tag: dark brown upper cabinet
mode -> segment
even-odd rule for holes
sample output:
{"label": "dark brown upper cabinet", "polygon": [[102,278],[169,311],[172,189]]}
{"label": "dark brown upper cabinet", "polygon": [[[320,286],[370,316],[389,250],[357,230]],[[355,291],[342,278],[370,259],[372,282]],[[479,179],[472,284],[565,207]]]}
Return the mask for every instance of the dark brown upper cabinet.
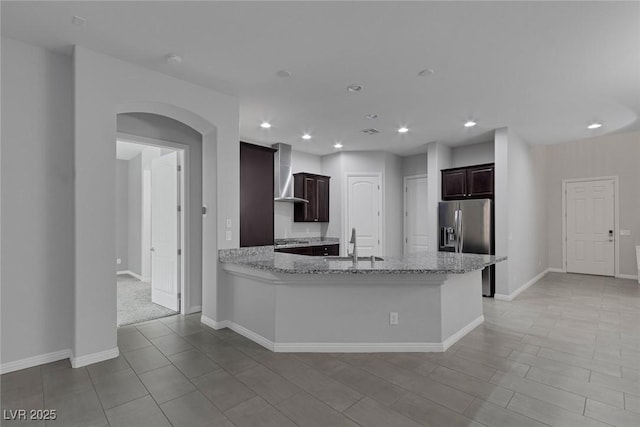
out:
{"label": "dark brown upper cabinet", "polygon": [[274,245],[274,154],[275,150],[271,148],[240,142],[240,246],[244,247]]}
{"label": "dark brown upper cabinet", "polygon": [[293,174],[294,180],[294,196],[308,200],[310,203],[296,203],[294,206],[294,222],[329,222],[329,189],[330,177],[326,176],[307,173],[297,173]]}
{"label": "dark brown upper cabinet", "polygon": [[493,198],[494,192],[494,163],[459,168],[445,169],[441,170],[442,176],[442,200],[478,199],[479,198]]}

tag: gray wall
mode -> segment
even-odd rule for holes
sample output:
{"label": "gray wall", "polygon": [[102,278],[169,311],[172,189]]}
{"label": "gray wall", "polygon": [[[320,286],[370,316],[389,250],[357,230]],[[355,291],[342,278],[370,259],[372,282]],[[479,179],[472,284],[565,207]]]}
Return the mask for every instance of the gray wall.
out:
{"label": "gray wall", "polygon": [[494,147],[494,140],[486,142],[453,147],[451,151],[451,167],[461,167],[487,163],[493,163],[495,158]]}
{"label": "gray wall", "polygon": [[128,241],[129,217],[128,213],[129,205],[129,161],[120,159],[116,163],[116,197],[115,201],[116,205],[116,258],[121,259],[121,264],[116,264],[116,271],[123,271],[129,269],[128,252],[129,254]]}
{"label": "gray wall", "polygon": [[402,164],[403,176],[409,176],[427,174],[427,170],[428,166],[427,161],[427,153],[423,153],[410,156],[402,157]]}
{"label": "gray wall", "polygon": [[[190,195],[190,258],[191,304],[193,308],[202,305],[202,217],[200,208],[202,204],[202,135],[183,123],[160,115],[144,113],[117,114],[117,131],[123,133],[160,140],[176,142],[189,146],[190,151],[189,172],[191,190]],[[130,163],[130,180],[139,175],[136,182],[140,185],[131,186],[130,193],[130,204],[135,200],[135,204],[139,209],[130,207],[131,216],[130,220],[130,269],[136,273],[141,274],[142,235],[141,229],[142,219],[142,171],[141,156],[136,156]],[[134,249],[136,254],[131,253]]]}
{"label": "gray wall", "polygon": [[620,229],[631,230],[631,236],[617,236],[620,244],[620,273],[624,275],[637,275],[635,252],[635,246],[640,244],[640,132],[624,133],[598,137],[561,144],[548,146],[546,154],[546,170],[544,174],[547,180],[548,217],[549,221],[548,232],[548,244],[549,266],[553,268],[562,268],[562,180],[566,179],[619,176],[619,207]]}
{"label": "gray wall", "polygon": [[[73,332],[74,246],[74,185],[73,180],[74,162],[72,83],[71,58],[2,37],[1,83],[2,123],[1,203],[2,253],[1,268],[1,361],[5,363],[71,348]],[[111,256],[108,265],[113,266],[114,260]]]}
{"label": "gray wall", "polygon": [[142,199],[143,195],[142,160],[142,154],[139,154],[128,161],[128,216],[127,220],[128,224],[128,253],[129,257],[128,270],[142,276]]}

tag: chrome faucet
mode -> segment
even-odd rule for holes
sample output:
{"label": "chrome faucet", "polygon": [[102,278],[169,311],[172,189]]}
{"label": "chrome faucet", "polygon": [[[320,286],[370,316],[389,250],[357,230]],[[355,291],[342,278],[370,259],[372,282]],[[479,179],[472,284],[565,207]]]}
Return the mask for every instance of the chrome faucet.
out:
{"label": "chrome faucet", "polygon": [[357,264],[358,259],[356,237],[356,231],[355,227],[353,228],[352,229],[351,238],[349,242],[349,243],[353,244],[353,252],[350,254],[347,247],[347,255],[352,257],[354,265],[355,264]]}

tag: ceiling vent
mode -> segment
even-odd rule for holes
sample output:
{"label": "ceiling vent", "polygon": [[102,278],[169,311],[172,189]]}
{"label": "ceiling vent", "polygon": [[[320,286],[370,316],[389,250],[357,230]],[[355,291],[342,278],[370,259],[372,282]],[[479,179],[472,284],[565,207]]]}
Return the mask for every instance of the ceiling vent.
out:
{"label": "ceiling vent", "polygon": [[380,131],[374,128],[368,128],[370,129],[365,129],[360,132],[362,132],[368,135],[372,135],[379,134],[380,132]]}

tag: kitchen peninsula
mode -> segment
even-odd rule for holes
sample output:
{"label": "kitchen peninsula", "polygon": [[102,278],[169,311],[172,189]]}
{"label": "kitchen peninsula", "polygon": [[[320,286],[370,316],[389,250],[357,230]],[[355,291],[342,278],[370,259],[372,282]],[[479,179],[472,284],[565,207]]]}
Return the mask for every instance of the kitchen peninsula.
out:
{"label": "kitchen peninsula", "polygon": [[227,327],[276,352],[442,352],[484,321],[482,302],[481,273],[483,268],[507,259],[499,256],[434,252],[426,252],[374,261],[369,259],[357,261],[305,256],[275,252],[272,246],[219,250],[223,303],[217,306],[224,307],[219,323],[203,317],[203,322],[215,328]]}

